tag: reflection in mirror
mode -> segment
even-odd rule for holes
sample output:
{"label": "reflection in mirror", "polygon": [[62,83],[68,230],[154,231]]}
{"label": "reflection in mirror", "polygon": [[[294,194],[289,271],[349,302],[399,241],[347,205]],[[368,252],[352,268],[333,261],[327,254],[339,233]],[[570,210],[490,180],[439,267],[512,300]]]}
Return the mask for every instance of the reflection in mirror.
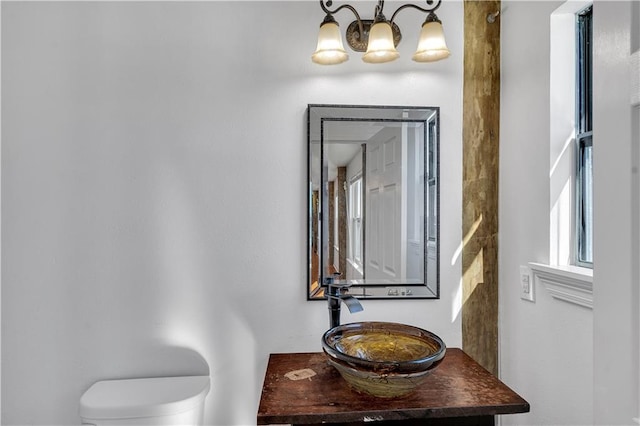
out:
{"label": "reflection in mirror", "polygon": [[308,242],[309,266],[308,299],[323,299],[327,283],[338,282],[347,285],[349,294],[362,298],[439,298],[439,241],[438,210],[439,195],[438,174],[439,107],[308,105]]}

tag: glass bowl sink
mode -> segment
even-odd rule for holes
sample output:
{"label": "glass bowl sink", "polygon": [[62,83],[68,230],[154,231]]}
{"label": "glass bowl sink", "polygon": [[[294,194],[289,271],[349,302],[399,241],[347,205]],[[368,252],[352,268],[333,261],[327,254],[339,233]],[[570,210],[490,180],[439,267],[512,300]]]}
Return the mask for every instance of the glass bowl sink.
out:
{"label": "glass bowl sink", "polygon": [[326,331],[322,338],[322,346],[330,364],[334,366],[346,381],[356,390],[378,397],[398,397],[409,393],[422,383],[429,373],[445,357],[446,347],[441,338],[430,332],[417,327],[397,323],[383,322],[358,322],[338,326]]}

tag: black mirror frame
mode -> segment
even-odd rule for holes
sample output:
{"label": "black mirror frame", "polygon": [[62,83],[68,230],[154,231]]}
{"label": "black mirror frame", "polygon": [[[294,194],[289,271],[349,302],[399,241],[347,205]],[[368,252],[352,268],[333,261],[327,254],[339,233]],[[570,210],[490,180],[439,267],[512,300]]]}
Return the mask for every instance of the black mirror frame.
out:
{"label": "black mirror frame", "polygon": [[[425,121],[425,132],[428,132],[429,120],[435,121],[435,158],[433,159],[435,167],[436,191],[435,199],[436,260],[435,283],[427,283],[427,237],[428,227],[426,211],[427,205],[427,178],[426,174],[427,152],[427,141],[425,137],[425,196],[424,200],[425,210],[425,255],[424,259],[425,269],[425,282],[421,284],[359,285],[354,285],[348,289],[349,294],[362,299],[407,299],[411,300],[420,299],[440,299],[440,293],[440,150],[440,107],[412,106],[349,105],[325,104],[309,104],[307,108],[307,179],[306,186],[305,209],[307,216],[307,279],[305,284],[307,296],[307,300],[327,300],[321,291],[316,290],[312,295],[311,287],[312,271],[312,221],[314,220],[311,205],[312,192],[309,188],[312,177],[312,131],[314,116],[313,112],[322,112],[322,109],[344,109],[345,112],[350,110],[381,111],[389,110],[397,113],[398,110],[411,111],[434,111],[431,115],[434,119],[423,119],[419,120],[409,119],[379,118],[374,121]],[[329,117],[334,121],[373,121],[373,117],[348,116],[350,117]],[[323,274],[319,274],[320,290],[326,289],[326,285]],[[367,290],[375,289],[383,289],[384,293],[367,294]],[[322,169],[321,171],[321,185],[325,184]],[[323,256],[321,254],[319,264],[322,271]],[[319,117],[321,122],[326,118],[320,113]],[[319,203],[323,203],[323,197],[319,197]]]}

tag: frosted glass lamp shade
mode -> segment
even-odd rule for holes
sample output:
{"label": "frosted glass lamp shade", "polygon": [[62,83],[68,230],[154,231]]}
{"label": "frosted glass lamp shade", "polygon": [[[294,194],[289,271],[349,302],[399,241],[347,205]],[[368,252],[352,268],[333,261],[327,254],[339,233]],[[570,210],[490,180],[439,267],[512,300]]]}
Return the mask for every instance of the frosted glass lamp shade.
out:
{"label": "frosted glass lamp shade", "polygon": [[437,20],[428,20],[423,24],[417,49],[412,58],[415,62],[432,62],[444,59],[450,56],[450,52],[447,47],[441,22]]}
{"label": "frosted glass lamp shade", "polygon": [[367,47],[367,49],[363,57],[363,61],[369,63],[382,63],[392,61],[399,57],[399,53],[395,48],[392,28],[388,21],[382,21],[374,23],[370,30]]}
{"label": "frosted glass lamp shade", "polygon": [[318,64],[329,65],[338,64],[344,62],[349,58],[343,46],[338,24],[334,21],[332,22],[324,22],[321,26],[319,32],[317,46],[316,50],[312,56],[312,61]]}

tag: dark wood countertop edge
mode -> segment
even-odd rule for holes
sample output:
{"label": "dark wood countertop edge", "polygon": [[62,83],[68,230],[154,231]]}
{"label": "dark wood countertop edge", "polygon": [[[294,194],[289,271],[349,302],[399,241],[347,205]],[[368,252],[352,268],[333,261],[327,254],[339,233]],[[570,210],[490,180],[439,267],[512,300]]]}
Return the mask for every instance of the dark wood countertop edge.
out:
{"label": "dark wood countertop edge", "polygon": [[258,412],[257,425],[288,424],[344,423],[370,421],[374,424],[379,420],[391,421],[396,420],[465,417],[495,415],[522,414],[530,411],[530,406],[526,401],[522,404],[512,404],[488,407],[459,407],[406,409],[399,411],[383,411],[373,410],[369,411],[328,413],[314,413],[291,415],[263,415]]}

